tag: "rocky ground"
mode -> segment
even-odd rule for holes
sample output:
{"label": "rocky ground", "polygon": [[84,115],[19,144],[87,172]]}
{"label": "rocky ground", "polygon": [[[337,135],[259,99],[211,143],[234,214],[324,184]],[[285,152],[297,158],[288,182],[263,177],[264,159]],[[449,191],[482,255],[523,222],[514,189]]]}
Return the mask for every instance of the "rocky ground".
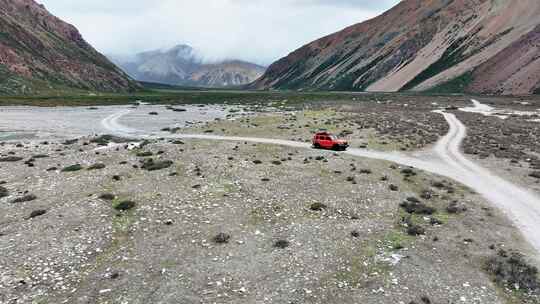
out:
{"label": "rocky ground", "polygon": [[[455,182],[416,170],[385,162],[352,157],[332,152],[255,144],[190,140],[157,140],[137,144],[121,143],[104,146],[110,139],[83,139],[63,142],[12,142],[0,144],[0,303],[191,303],[537,303],[538,283],[531,250],[507,218],[479,196]],[[440,100],[434,104],[411,100],[381,101],[377,107],[320,104],[291,112],[268,112],[232,121],[218,121],[189,130],[194,132],[306,140],[313,130],[324,128],[349,137],[353,145],[379,149],[414,150],[428,145],[447,130],[443,118],[429,110],[451,106]]]}
{"label": "rocky ground", "polygon": [[246,117],[238,121],[232,121],[222,120],[198,127],[198,131],[212,134],[267,137],[286,139],[298,141],[310,141],[313,133],[320,130],[328,130],[340,136],[348,139],[352,147],[389,151],[416,151],[436,142],[443,135],[448,132],[448,125],[443,116],[432,111],[447,107],[464,106],[471,103],[467,99],[430,98],[414,96],[401,96],[396,99],[381,97],[375,100],[356,102],[324,102],[299,106],[276,111],[278,104],[273,104],[274,110],[268,111],[272,108],[248,108],[260,114],[253,117]]}
{"label": "rocky ground", "polygon": [[246,135],[261,136],[269,128],[275,131],[271,136],[296,140],[309,140],[312,133],[320,129],[326,129],[349,139],[353,147],[365,148],[388,151],[415,151],[423,149],[433,144],[448,131],[448,125],[442,116],[431,111],[442,109],[453,113],[468,127],[468,133],[462,147],[466,155],[487,167],[520,184],[540,192],[540,115],[526,114],[537,112],[540,108],[540,100],[535,97],[474,97],[483,103],[511,114],[503,118],[459,111],[458,108],[472,106],[471,99],[467,97],[419,96],[390,96],[373,97],[369,102],[332,102],[304,105],[303,110],[291,113],[261,115],[255,118],[244,119],[241,127],[235,127],[235,123],[221,122],[202,128],[203,131],[228,135]]}

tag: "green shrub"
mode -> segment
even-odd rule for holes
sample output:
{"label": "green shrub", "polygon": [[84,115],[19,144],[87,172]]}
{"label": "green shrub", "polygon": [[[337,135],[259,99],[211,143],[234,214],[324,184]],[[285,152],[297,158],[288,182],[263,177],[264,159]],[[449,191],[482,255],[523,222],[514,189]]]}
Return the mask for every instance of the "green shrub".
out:
{"label": "green shrub", "polygon": [[229,234],[224,233],[220,233],[214,237],[213,240],[215,243],[220,244],[228,243],[231,237]]}
{"label": "green shrub", "polygon": [[0,198],[1,198],[5,197],[9,195],[9,191],[5,188],[6,187],[0,186]]}
{"label": "green shrub", "polygon": [[28,194],[21,197],[15,199],[10,203],[19,203],[33,201],[37,199],[38,198],[34,195],[32,194]]}
{"label": "green shrub", "polygon": [[327,206],[326,205],[322,203],[317,202],[312,204],[311,203],[310,209],[313,211],[321,211],[327,208]]}
{"label": "green shrub", "polygon": [[538,269],[535,267],[528,264],[527,263],[522,255],[518,253],[513,253],[509,255],[503,250],[501,250],[498,255],[487,260],[485,266],[485,270],[493,276],[495,282],[501,286],[514,290],[523,290],[529,293],[537,294],[540,289],[540,283],[538,279]]}
{"label": "green shrub", "polygon": [[93,165],[91,165],[91,166],[86,169],[88,170],[94,170],[103,169],[107,166],[106,165],[101,163],[97,163]]}
{"label": "green shrub", "polygon": [[275,248],[284,249],[288,247],[289,247],[290,244],[289,241],[285,240],[279,240],[275,242],[274,245]]}
{"label": "green shrub", "polygon": [[153,159],[149,159],[140,167],[143,169],[150,171],[154,171],[163,169],[171,167],[173,165],[173,161],[168,160],[160,161],[154,161]]}
{"label": "green shrub", "polygon": [[36,159],[47,158],[50,156],[43,154],[40,154],[32,156],[32,159]]}
{"label": "green shrub", "polygon": [[115,199],[117,197],[113,194],[109,193],[105,193],[101,195],[100,194],[99,198],[104,200],[108,200],[111,201]]}
{"label": "green shrub", "polygon": [[400,204],[400,208],[401,206],[407,213],[411,214],[430,215],[436,212],[436,209],[432,207],[428,206],[414,198],[408,198],[408,199]]}
{"label": "green shrub", "polygon": [[140,152],[135,155],[138,157],[148,157],[153,156],[153,153],[148,151],[144,151],[146,152]]}
{"label": "green shrub", "polygon": [[0,158],[0,162],[15,162],[23,160],[23,158],[22,157],[12,156],[8,156],[6,157],[2,157]]}
{"label": "green shrub", "polygon": [[38,209],[40,210],[35,210],[31,212],[28,218],[29,219],[31,219],[46,214],[47,211],[42,209]]}
{"label": "green shrub", "polygon": [[126,201],[122,201],[114,205],[114,209],[118,210],[119,211],[127,211],[133,209],[136,205],[136,203],[132,201],[128,200],[124,200]]}
{"label": "green shrub", "polygon": [[80,164],[77,164],[73,165],[66,167],[61,170],[63,172],[73,172],[78,171],[83,169],[83,168]]}

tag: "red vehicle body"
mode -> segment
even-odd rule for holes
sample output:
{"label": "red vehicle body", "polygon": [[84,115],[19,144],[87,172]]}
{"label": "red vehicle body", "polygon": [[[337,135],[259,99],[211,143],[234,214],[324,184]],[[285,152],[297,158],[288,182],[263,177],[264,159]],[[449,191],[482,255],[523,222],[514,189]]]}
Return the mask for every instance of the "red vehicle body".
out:
{"label": "red vehicle body", "polygon": [[350,146],[346,140],[340,139],[330,133],[326,132],[319,132],[314,135],[312,141],[314,149],[315,148],[329,149],[336,150],[345,150]]}

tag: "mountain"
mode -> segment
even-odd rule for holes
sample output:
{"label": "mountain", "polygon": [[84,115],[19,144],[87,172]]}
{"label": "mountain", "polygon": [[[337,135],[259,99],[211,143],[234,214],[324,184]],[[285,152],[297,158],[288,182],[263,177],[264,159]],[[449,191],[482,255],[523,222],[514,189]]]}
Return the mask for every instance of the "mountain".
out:
{"label": "mountain", "polygon": [[408,90],[442,92],[463,92],[493,94],[523,94],[540,93],[540,0],[404,0],[382,15],[307,44],[271,65],[264,76],[249,86],[260,89],[305,89],[383,91],[392,92]]}
{"label": "mountain", "polygon": [[136,54],[133,59],[127,59],[115,56],[108,56],[132,77],[140,81],[159,83],[174,85],[208,87],[220,87],[245,85],[259,78],[264,72],[265,68],[258,65],[238,60],[229,60],[212,63],[204,63],[202,57],[194,49],[187,45],[179,45],[167,50],[157,50]]}
{"label": "mountain", "polygon": [[0,0],[0,94],[36,94],[54,91],[75,89],[88,91],[126,92],[138,89],[139,85],[86,42],[75,27],[50,14],[43,6],[32,0]]}

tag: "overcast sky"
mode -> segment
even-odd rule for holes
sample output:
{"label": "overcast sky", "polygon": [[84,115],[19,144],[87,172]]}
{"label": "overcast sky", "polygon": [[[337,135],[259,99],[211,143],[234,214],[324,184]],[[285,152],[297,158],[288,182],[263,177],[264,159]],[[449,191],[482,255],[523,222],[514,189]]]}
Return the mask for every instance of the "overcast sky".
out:
{"label": "overcast sky", "polygon": [[263,64],[268,64],[313,40],[369,18],[376,16],[399,2],[399,0],[156,0],[39,0],[53,14],[74,25],[80,30],[86,40],[100,51],[106,54],[128,55],[147,50],[165,48],[184,43],[195,47],[209,59],[237,58]]}

